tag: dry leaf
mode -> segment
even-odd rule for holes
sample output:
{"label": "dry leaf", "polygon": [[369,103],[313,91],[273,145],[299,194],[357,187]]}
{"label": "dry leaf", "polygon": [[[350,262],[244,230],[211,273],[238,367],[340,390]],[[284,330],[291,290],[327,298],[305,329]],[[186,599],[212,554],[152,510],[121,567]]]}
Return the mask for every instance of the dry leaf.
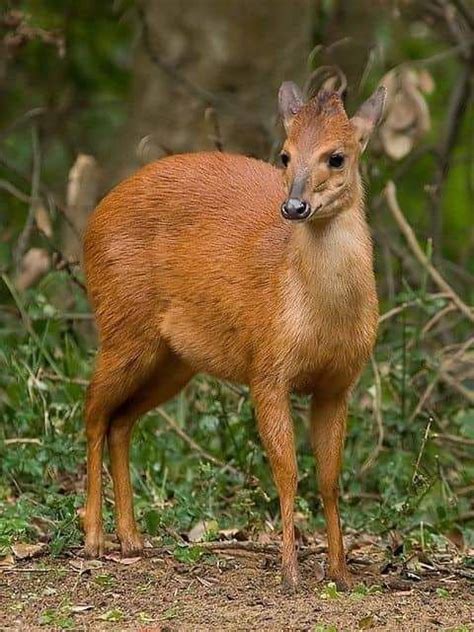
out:
{"label": "dry leaf", "polygon": [[69,561],[69,565],[76,571],[80,573],[89,572],[96,569],[103,567],[103,563],[99,560],[90,560],[74,559]]}
{"label": "dry leaf", "polygon": [[121,558],[117,561],[121,564],[124,565],[132,565],[137,563],[141,561],[142,558],[139,556],[135,557],[127,558]]}
{"label": "dry leaf", "polygon": [[203,540],[205,535],[211,532],[218,532],[218,525],[216,521],[200,521],[194,525],[187,535],[190,542],[199,542]]}
{"label": "dry leaf", "polygon": [[384,152],[394,160],[399,160],[407,155],[430,128],[431,124],[429,109],[423,94],[434,90],[434,83],[432,77],[426,70],[422,71],[416,70],[407,66],[403,66],[387,73],[380,83],[387,88],[387,94],[384,120],[379,128],[377,138]]}
{"label": "dry leaf", "polygon": [[120,552],[114,552],[105,556],[105,560],[112,561],[124,565],[132,565],[140,561],[143,559],[139,556],[127,558],[121,557]]}
{"label": "dry leaf", "polygon": [[231,528],[227,529],[223,529],[219,530],[219,533],[220,539],[226,540],[230,540],[235,539],[240,530],[237,528]]}
{"label": "dry leaf", "polygon": [[19,274],[15,280],[15,286],[19,291],[23,291],[35,284],[50,270],[51,264],[49,253],[45,249],[39,248],[31,248],[23,257],[21,264],[21,269]]}
{"label": "dry leaf", "polygon": [[47,238],[53,238],[53,229],[49,213],[46,209],[42,204],[38,204],[35,209],[35,219],[36,225],[39,231],[43,233]]}
{"label": "dry leaf", "polygon": [[459,551],[465,551],[465,543],[464,536],[461,530],[457,527],[453,527],[452,529],[445,534],[449,541],[452,542]]}
{"label": "dry leaf", "polygon": [[89,605],[78,605],[72,606],[70,610],[72,614],[73,613],[80,613],[88,611],[93,609],[95,607],[91,604],[87,604]]}
{"label": "dry leaf", "polygon": [[324,580],[325,576],[325,572],[323,566],[320,562],[315,561],[313,567],[311,574],[311,579],[317,583],[319,583]]}
{"label": "dry leaf", "polygon": [[8,554],[0,558],[0,571],[8,569],[14,567],[15,563],[15,562],[14,558],[12,554]]}
{"label": "dry leaf", "polygon": [[434,91],[435,85],[434,80],[431,74],[425,69],[418,70],[418,84],[423,93],[430,94]]}
{"label": "dry leaf", "polygon": [[30,558],[37,557],[43,553],[46,549],[46,545],[42,543],[36,544],[20,543],[16,543],[11,546],[12,551],[16,558],[21,560]]}
{"label": "dry leaf", "polygon": [[258,534],[257,539],[258,543],[265,545],[271,544],[272,540],[271,535],[265,532],[262,532]]}

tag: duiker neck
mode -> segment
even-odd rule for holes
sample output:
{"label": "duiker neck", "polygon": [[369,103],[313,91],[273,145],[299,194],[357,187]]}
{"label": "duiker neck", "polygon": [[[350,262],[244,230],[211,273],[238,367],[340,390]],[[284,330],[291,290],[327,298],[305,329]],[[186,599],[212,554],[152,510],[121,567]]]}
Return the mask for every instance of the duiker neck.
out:
{"label": "duiker neck", "polygon": [[372,249],[370,233],[365,217],[362,195],[358,195],[351,206],[328,220],[315,220],[295,225],[290,244],[290,267],[298,276],[310,294],[325,295],[332,292],[338,293],[342,286],[352,285],[359,278],[363,283],[363,278],[372,273]]}

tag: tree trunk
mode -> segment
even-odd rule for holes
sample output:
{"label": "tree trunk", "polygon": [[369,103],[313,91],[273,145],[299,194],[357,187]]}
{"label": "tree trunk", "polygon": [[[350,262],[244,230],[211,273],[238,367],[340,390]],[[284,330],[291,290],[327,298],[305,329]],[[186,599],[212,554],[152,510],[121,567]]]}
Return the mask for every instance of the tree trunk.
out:
{"label": "tree trunk", "polygon": [[203,0],[192,2],[185,0],[151,0],[145,6],[139,20],[141,32],[134,59],[132,100],[129,115],[114,163],[109,172],[109,184],[113,184],[142,163],[155,159],[164,153],[215,149],[213,121],[206,120],[205,112],[211,105],[215,112],[224,150],[268,158],[278,142],[279,133],[276,127],[276,103],[279,84],[286,78],[302,82],[307,73],[307,61],[312,45],[312,3],[308,0]]}

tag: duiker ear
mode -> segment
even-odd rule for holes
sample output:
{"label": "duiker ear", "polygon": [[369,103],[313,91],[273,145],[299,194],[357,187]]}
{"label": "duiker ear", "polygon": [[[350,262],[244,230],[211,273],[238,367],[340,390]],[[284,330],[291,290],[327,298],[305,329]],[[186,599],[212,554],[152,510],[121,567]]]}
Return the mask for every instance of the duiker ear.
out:
{"label": "duiker ear", "polygon": [[350,120],[354,128],[361,147],[361,151],[364,151],[374,129],[381,120],[387,91],[385,86],[379,86],[369,99],[364,102],[356,113]]}
{"label": "duiker ear", "polygon": [[279,111],[283,121],[286,130],[288,131],[291,121],[304,104],[303,94],[297,85],[294,82],[284,81],[280,88],[278,97],[279,105]]}

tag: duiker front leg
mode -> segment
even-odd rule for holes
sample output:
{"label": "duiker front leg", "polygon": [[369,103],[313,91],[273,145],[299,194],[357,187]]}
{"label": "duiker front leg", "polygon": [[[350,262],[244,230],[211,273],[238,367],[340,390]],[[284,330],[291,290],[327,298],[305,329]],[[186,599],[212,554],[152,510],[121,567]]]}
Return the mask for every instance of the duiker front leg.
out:
{"label": "duiker front leg", "polygon": [[316,460],[320,493],[322,497],[327,530],[329,578],[335,581],[338,587],[342,590],[348,589],[350,585],[350,574],[347,568],[345,557],[338,502],[339,496],[339,479],[345,436],[347,413],[347,392],[336,397],[326,398],[314,395],[311,410],[311,438]]}
{"label": "duiker front leg", "polygon": [[256,409],[259,431],[270,462],[275,483],[279,494],[283,529],[282,562],[282,573],[284,586],[292,591],[296,590],[298,583],[298,572],[294,528],[294,503],[297,486],[297,467],[295,451],[293,426],[289,404],[289,391],[279,386],[264,384],[253,385],[252,393]]}

